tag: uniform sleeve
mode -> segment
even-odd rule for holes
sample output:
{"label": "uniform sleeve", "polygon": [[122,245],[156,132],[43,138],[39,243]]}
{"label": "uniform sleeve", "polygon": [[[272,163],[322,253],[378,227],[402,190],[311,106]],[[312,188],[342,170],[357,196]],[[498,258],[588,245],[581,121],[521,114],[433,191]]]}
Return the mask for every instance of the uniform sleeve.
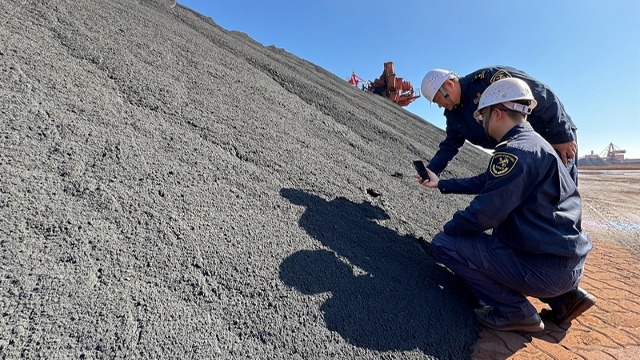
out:
{"label": "uniform sleeve", "polygon": [[575,126],[570,117],[566,112],[563,105],[554,93],[543,84],[536,81],[529,81],[534,93],[534,97],[538,103],[532,114],[528,118],[528,119],[535,131],[544,137],[549,143],[554,144],[576,141],[574,134]]}
{"label": "uniform sleeve", "polygon": [[464,144],[465,140],[464,137],[455,131],[449,126],[447,126],[446,137],[439,145],[439,149],[428,164],[427,168],[432,171],[438,176],[447,166],[452,159],[456,156],[460,149]]}
{"label": "uniform sleeve", "polygon": [[451,220],[444,227],[444,232],[453,235],[473,234],[491,229],[505,221],[510,212],[524,201],[534,185],[537,178],[532,172],[534,168],[527,165],[531,163],[521,155],[520,158],[513,154],[506,152],[500,152],[493,155],[486,173],[486,186],[471,202],[467,208],[456,212]]}
{"label": "uniform sleeve", "polygon": [[485,172],[474,177],[463,179],[454,179],[440,180],[438,183],[438,188],[442,194],[447,194],[451,193],[458,194],[470,194],[475,195],[480,193],[485,186],[487,177]]}

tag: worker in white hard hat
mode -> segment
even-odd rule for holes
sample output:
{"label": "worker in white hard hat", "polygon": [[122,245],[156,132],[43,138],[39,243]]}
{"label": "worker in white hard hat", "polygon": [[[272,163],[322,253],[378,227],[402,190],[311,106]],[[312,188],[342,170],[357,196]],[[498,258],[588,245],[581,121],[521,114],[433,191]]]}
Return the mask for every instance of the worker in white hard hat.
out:
{"label": "worker in white hard hat", "polygon": [[476,110],[480,96],[486,88],[497,80],[510,77],[522,79],[529,85],[538,104],[534,111],[528,116],[528,120],[534,129],[554,147],[569,170],[573,179],[577,183],[578,173],[576,165],[577,157],[576,127],[565,110],[563,105],[554,93],[547,86],[520,70],[511,67],[501,66],[495,66],[480,69],[461,78],[450,70],[434,69],[428,72],[423,79],[421,86],[422,95],[429,101],[445,109],[444,114],[446,118],[446,138],[439,144],[439,149],[430,161],[427,167],[435,173],[440,174],[459,151],[466,141],[478,146],[488,149],[495,147],[496,141],[486,136],[483,130],[474,120],[473,114]]}
{"label": "worker in white hard hat", "polygon": [[[482,306],[475,310],[479,323],[493,329],[503,331],[537,332],[544,329],[543,317],[563,326],[570,325],[573,320],[595,304],[596,298],[578,286],[583,275],[586,258],[592,247],[591,240],[581,227],[582,207],[577,186],[554,148],[537,133],[526,119],[539,105],[526,82],[515,78],[506,78],[494,82],[482,93],[474,116],[480,128],[497,143],[486,172],[471,178],[442,180],[432,171],[427,169],[429,179],[416,178],[427,188],[438,189],[441,193],[474,194],[474,198],[464,210],[457,211],[450,220],[444,222],[431,242],[433,256],[465,281]],[[539,314],[534,306],[527,300],[527,296],[536,297],[551,306]]]}

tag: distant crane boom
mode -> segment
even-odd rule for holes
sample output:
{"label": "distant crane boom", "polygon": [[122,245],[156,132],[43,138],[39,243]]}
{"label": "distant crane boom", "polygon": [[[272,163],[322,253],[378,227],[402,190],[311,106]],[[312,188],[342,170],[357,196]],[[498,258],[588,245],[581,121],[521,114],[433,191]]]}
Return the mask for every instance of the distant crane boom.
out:
{"label": "distant crane boom", "polygon": [[624,155],[626,152],[626,150],[621,149],[616,146],[612,143],[610,143],[599,155],[600,157],[605,159],[606,161],[614,163],[620,162],[624,160]]}

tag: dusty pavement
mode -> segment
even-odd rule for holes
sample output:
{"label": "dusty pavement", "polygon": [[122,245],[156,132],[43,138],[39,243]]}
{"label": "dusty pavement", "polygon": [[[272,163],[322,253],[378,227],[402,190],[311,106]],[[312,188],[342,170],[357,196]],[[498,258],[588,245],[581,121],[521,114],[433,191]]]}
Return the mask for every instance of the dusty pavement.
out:
{"label": "dusty pavement", "polygon": [[[349,86],[346,81],[276,46],[263,46],[243,34],[219,28],[214,21],[170,1],[133,0],[3,0],[0,6],[0,301],[0,358],[178,359],[466,359],[485,345],[486,334],[475,321],[468,294],[457,280],[428,256],[428,243],[440,223],[468,202],[469,196],[442,196],[420,188],[412,177],[411,159],[431,157],[444,132],[383,98]],[[452,177],[473,175],[483,170],[489,155],[472,147],[465,147],[443,175]],[[511,354],[565,346],[535,338],[530,342],[517,337],[506,347]],[[620,256],[613,256],[614,264],[601,263],[606,282],[585,280],[585,287],[614,288],[618,282],[608,268],[623,270]],[[585,338],[593,348],[615,343],[604,332],[581,332],[576,323],[563,339],[593,333],[603,338]],[[603,314],[592,321],[607,321],[609,314],[624,317],[611,323],[623,324],[633,299],[614,309],[601,300]]]}
{"label": "dusty pavement", "polygon": [[[547,322],[545,332],[531,336],[525,336],[514,333],[502,333],[490,330],[483,330],[474,348],[474,359],[633,359],[640,359],[640,300],[637,293],[640,285],[640,170],[625,170],[596,171],[586,170],[580,172],[579,185],[584,203],[583,224],[594,242],[595,247],[588,260],[582,286],[598,298],[596,305],[572,323],[568,330]],[[543,304],[537,302],[538,307],[542,310]]]}

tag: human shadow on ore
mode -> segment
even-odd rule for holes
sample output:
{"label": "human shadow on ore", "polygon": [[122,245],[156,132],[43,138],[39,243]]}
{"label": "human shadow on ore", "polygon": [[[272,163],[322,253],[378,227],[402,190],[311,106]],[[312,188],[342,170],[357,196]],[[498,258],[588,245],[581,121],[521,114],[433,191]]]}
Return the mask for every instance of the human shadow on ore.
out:
{"label": "human shadow on ore", "polygon": [[301,190],[287,188],[281,190],[281,195],[292,203],[307,208],[299,220],[300,227],[324,245],[326,249],[298,251],[284,260],[280,268],[280,276],[284,283],[308,295],[331,293],[321,308],[327,328],[338,333],[347,341],[356,346],[379,351],[406,351],[417,349],[438,358],[469,358],[480,329],[474,319],[471,305],[473,301],[464,287],[449,271],[436,263],[430,255],[430,244],[412,236],[403,236],[377,222],[389,218],[385,211],[369,202],[357,203],[341,197],[328,201],[323,198]]}

